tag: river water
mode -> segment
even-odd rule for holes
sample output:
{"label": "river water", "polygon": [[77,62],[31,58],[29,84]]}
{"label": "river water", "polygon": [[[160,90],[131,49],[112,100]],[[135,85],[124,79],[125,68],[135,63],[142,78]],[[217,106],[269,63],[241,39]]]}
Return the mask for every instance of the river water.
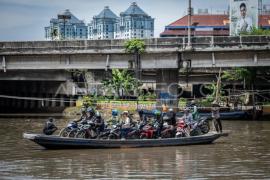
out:
{"label": "river water", "polygon": [[[104,179],[209,179],[270,179],[270,122],[266,121],[222,121],[224,128],[230,133],[230,137],[223,137],[208,145],[198,145],[171,147],[137,148],[133,149],[105,149],[71,150],[47,150],[26,139],[21,138],[24,132],[30,132],[41,133],[46,119],[45,117],[2,117],[0,120],[1,127],[0,144],[0,179]],[[60,129],[66,126],[72,119],[58,116],[55,120],[55,123]],[[58,134],[60,130],[56,132]]]}

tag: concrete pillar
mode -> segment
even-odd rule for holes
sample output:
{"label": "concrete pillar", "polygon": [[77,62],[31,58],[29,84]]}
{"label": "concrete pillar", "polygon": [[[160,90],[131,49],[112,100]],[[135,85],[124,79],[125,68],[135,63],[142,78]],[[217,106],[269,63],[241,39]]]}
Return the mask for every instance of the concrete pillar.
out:
{"label": "concrete pillar", "polygon": [[[28,107],[29,100],[24,99],[23,105],[24,103],[24,109],[27,109]],[[24,97],[29,97],[29,93],[28,92],[24,92]]]}
{"label": "concrete pillar", "polygon": [[[46,99],[48,99],[46,100],[51,99],[51,94],[50,93],[46,93]],[[51,102],[51,101],[45,101],[45,107],[49,107]]]}
{"label": "concrete pillar", "polygon": [[[31,100],[30,104],[30,108],[34,108],[35,106],[35,100]],[[31,92],[31,98],[35,98],[35,93],[33,92]]]}
{"label": "concrete pillar", "polygon": [[[56,107],[56,101],[51,101],[52,107]],[[54,95],[52,93],[51,97],[52,95],[52,99],[54,99]]]}
{"label": "concrete pillar", "polygon": [[70,107],[73,107],[75,103],[76,102],[72,102],[75,101],[74,96],[70,96]]}
{"label": "concrete pillar", "polygon": [[65,98],[64,95],[61,94],[60,97],[61,101],[60,102],[60,107],[65,107],[65,101],[64,103]]}
{"label": "concrete pillar", "polygon": [[178,112],[179,93],[178,88],[178,69],[172,69],[168,70],[161,69],[157,70],[156,79],[156,96],[157,100],[156,103],[157,109],[162,110],[162,104],[166,103],[169,107],[169,108],[173,108],[175,112]]}
{"label": "concrete pillar", "polygon": [[[17,99],[12,98],[11,101],[12,99],[12,107],[17,107]],[[12,96],[17,96],[17,95],[16,91],[13,91],[12,94]]]}
{"label": "concrete pillar", "polygon": [[[22,107],[22,99],[17,99],[17,107],[20,108]],[[22,96],[22,92],[20,90],[18,93],[18,97],[21,98]]]}

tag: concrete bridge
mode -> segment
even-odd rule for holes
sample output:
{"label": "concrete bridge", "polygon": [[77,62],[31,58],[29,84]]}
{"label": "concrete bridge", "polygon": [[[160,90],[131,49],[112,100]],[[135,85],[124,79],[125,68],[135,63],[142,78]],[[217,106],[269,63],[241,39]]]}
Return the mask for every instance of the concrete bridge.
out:
{"label": "concrete bridge", "polygon": [[[22,42],[0,42],[0,57],[2,60],[0,67],[0,81],[28,81],[38,81],[42,82],[47,81],[47,83],[54,81],[60,83],[71,80],[71,73],[66,72],[65,69],[93,69],[97,70],[122,69],[127,69],[134,70],[134,55],[125,53],[123,46],[125,40],[114,40],[88,40],[66,41],[44,41]],[[174,38],[157,38],[143,39],[146,43],[145,51],[141,56],[140,70],[144,72],[155,71],[156,90],[156,94],[164,93],[168,93],[168,87],[170,87],[169,93],[178,94],[178,85],[179,81],[178,70],[183,67],[190,67],[199,71],[202,69],[213,69],[222,67],[270,66],[270,36],[243,36],[241,37],[200,37],[192,38],[192,49],[187,48],[188,39],[184,37]],[[44,89],[39,97],[47,97],[46,92],[48,90]],[[174,100],[172,105],[176,106],[178,100]],[[54,89],[57,89],[57,85],[54,85]],[[157,105],[162,104],[158,100]],[[32,90],[36,93],[41,91]],[[19,93],[14,90],[16,95]]]}

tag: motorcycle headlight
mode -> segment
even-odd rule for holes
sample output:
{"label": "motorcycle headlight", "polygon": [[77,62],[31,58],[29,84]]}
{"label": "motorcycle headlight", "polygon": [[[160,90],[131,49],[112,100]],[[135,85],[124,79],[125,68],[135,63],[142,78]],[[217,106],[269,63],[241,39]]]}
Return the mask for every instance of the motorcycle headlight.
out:
{"label": "motorcycle headlight", "polygon": [[67,128],[68,127],[71,127],[72,125],[73,124],[68,124]]}

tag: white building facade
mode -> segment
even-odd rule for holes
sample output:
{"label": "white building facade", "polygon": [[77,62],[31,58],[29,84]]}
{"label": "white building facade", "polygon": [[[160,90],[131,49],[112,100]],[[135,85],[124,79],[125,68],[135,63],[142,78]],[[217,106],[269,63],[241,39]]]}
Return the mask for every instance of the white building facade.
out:
{"label": "white building facade", "polygon": [[[67,8],[63,14],[67,15],[71,15],[71,19],[66,19],[65,28],[65,36],[64,33],[64,26],[63,19],[56,19],[52,18],[50,21],[50,25],[46,27],[45,28],[45,40],[73,40],[88,39],[88,28],[85,24],[83,20],[80,20],[73,15]],[[53,35],[53,32],[57,32],[56,34],[54,33]],[[58,31],[53,31],[56,29]]]}
{"label": "white building facade", "polygon": [[116,16],[106,5],[104,9],[99,15],[93,17],[93,20],[88,25],[89,39],[121,39],[144,38],[149,38],[154,37],[154,18],[153,18],[147,14],[138,6],[136,2],[133,2],[129,8],[124,12],[120,13],[120,17]]}

